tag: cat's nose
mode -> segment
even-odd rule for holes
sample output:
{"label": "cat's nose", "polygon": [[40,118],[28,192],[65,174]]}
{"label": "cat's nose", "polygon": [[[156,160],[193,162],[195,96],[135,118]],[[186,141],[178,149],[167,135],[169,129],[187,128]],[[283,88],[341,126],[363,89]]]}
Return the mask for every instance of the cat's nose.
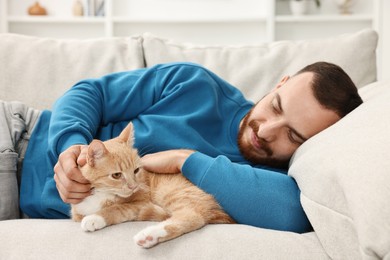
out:
{"label": "cat's nose", "polygon": [[132,190],[135,190],[136,189],[138,185],[134,184],[127,184],[128,188]]}

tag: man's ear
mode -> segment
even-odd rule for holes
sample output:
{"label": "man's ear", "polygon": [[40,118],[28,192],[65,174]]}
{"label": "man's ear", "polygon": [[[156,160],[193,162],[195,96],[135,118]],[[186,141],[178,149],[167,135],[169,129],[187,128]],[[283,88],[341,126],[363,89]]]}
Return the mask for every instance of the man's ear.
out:
{"label": "man's ear", "polygon": [[283,77],[277,84],[273,90],[275,90],[283,86],[290,78],[291,77],[287,75]]}

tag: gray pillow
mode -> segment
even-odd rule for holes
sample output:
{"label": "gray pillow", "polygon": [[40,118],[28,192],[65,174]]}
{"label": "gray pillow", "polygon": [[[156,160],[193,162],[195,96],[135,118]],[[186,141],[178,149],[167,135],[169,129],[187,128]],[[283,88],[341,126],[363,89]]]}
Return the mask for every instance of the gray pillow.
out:
{"label": "gray pillow", "polygon": [[150,66],[160,63],[176,61],[188,61],[202,64],[242,90],[247,98],[253,101],[257,101],[270,91],[285,75],[291,75],[310,63],[318,61],[326,61],[335,63],[343,67],[359,87],[363,86],[376,80],[376,50],[378,37],[376,32],[370,29],[366,29],[352,34],[347,34],[320,40],[292,41],[282,41],[252,45],[230,46],[222,46],[198,45],[177,42],[169,39],[165,39],[148,34],[143,35],[144,40],[143,44],[146,66]]}
{"label": "gray pillow", "polygon": [[319,239],[327,252],[332,259],[384,259],[390,257],[390,157],[389,153],[390,141],[390,82],[372,83],[359,91],[365,102],[351,113],[331,127],[310,139],[299,148],[292,159],[289,174],[295,178],[302,192],[301,199],[303,207]]}
{"label": "gray pillow", "polygon": [[0,39],[0,99],[8,101],[17,100],[39,109],[50,108],[54,101],[75,83],[83,78],[98,77],[108,73],[136,68],[144,67],[141,37],[93,39],[89,40],[62,40],[12,34],[1,34]]}

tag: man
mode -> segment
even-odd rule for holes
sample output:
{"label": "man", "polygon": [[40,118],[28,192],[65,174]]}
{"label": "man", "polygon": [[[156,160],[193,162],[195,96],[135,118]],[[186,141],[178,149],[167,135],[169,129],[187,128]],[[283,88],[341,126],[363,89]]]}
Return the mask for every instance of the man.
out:
{"label": "man", "polygon": [[129,121],[133,122],[135,130],[135,145],[143,156],[144,167],[155,172],[180,172],[196,185],[213,195],[222,206],[237,222],[267,228],[300,232],[309,231],[311,227],[300,204],[298,186],[284,171],[268,168],[264,165],[285,168],[294,151],[306,140],[334,123],[362,103],[355,86],[346,73],[336,65],[320,62],[308,66],[292,77],[284,77],[270,93],[255,105],[245,99],[238,90],[209,71],[197,65],[185,63],[164,64],[145,69],[111,74],[101,78],[81,81],[63,95],[56,103],[52,111],[43,111],[36,120],[28,120],[28,129],[34,128],[24,159],[20,197],[20,204],[24,213],[31,217],[61,218],[68,217],[69,203],[78,203],[91,193],[91,187],[81,175],[77,167],[77,162],[83,164],[82,148],[94,138],[104,140],[117,136]]}

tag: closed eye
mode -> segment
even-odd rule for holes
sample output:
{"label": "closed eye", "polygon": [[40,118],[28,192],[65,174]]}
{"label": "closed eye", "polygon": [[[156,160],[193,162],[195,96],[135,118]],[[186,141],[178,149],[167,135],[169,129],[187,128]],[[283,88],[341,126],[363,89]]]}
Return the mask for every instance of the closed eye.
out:
{"label": "closed eye", "polygon": [[[291,127],[288,127],[287,134],[288,138],[291,142],[299,145],[306,141],[307,139],[295,129]],[[282,103],[282,101],[280,96],[277,92],[272,100],[272,103],[271,103],[273,111],[278,114],[282,114],[284,113]]]}
{"label": "closed eye", "polygon": [[139,172],[140,168],[138,167],[134,169],[134,174],[137,174]]}
{"label": "closed eye", "polygon": [[276,97],[272,99],[271,104],[272,109],[274,113],[279,114],[281,113],[281,111],[279,103]]}
{"label": "closed eye", "polygon": [[305,141],[303,140],[296,135],[296,133],[294,133],[294,131],[290,129],[290,130],[287,131],[288,138],[291,142],[299,145],[303,143]]}

